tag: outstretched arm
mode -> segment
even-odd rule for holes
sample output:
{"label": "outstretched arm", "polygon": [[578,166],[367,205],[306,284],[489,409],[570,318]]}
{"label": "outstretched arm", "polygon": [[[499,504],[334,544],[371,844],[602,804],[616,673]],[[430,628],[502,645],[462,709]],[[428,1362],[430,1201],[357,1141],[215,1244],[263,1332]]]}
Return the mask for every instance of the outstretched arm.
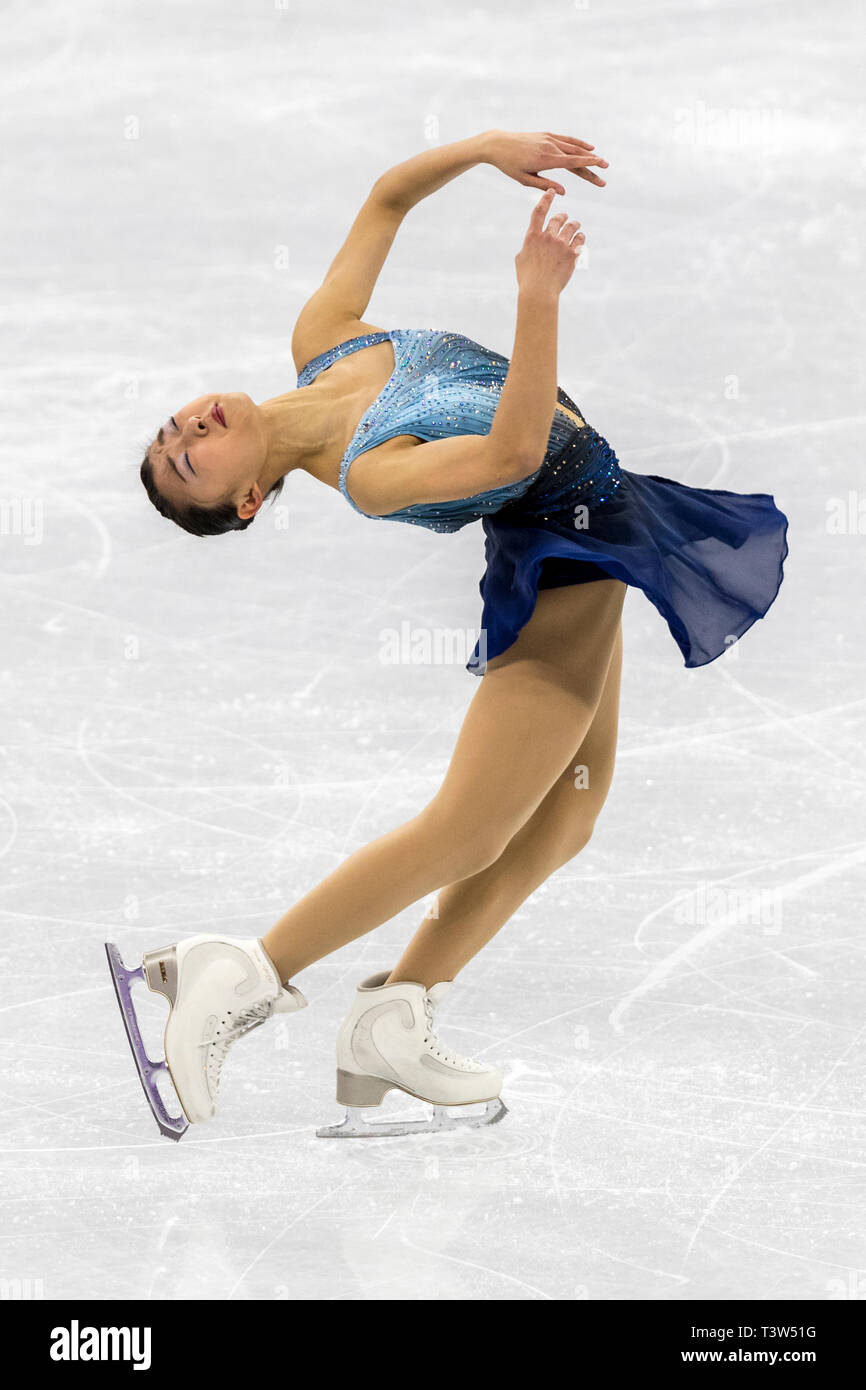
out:
{"label": "outstretched arm", "polygon": [[592,166],[607,167],[606,161],[595,155],[592,146],[579,139],[547,133],[529,134],[493,130],[425,151],[391,168],[377,179],[319,287],[301,311],[292,338],[292,353],[298,367],[337,341],[333,334],[351,336],[353,322],[360,325],[381,270],[403,218],[412,207],[462,173],[480,163],[489,163],[521,184],[564,192],[563,186],[539,171],[551,168],[564,168],[594,184],[604,185]]}
{"label": "outstretched arm", "polygon": [[406,211],[458,175],[479,162],[489,163],[521,184],[563,194],[567,191],[558,181],[539,172],[550,168],[567,168],[576,175],[603,187],[605,181],[593,172],[593,166],[607,167],[607,161],[594,154],[594,146],[574,137],[553,134],[549,132],[523,133],[493,129],[469,139],[426,151],[390,169],[377,181],[388,201]]}

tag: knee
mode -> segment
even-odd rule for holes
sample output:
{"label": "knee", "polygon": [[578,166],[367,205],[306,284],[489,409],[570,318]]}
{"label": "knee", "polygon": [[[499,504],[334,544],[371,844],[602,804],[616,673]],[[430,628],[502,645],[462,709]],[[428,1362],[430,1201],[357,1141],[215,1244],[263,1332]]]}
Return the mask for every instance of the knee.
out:
{"label": "knee", "polygon": [[461,825],[456,817],[446,815],[432,802],[418,818],[430,859],[436,866],[438,881],[443,885],[461,880],[482,872],[498,860],[504,851],[511,837],[506,829],[496,826]]}
{"label": "knee", "polygon": [[593,836],[595,825],[595,816],[586,819],[582,819],[568,828],[566,832],[556,839],[551,847],[553,863],[552,871],[569,863],[585,849]]}
{"label": "knee", "polygon": [[481,873],[492,866],[503,854],[509,842],[509,836],[490,829],[479,829],[460,837],[450,848],[443,861],[443,883],[457,882]]}

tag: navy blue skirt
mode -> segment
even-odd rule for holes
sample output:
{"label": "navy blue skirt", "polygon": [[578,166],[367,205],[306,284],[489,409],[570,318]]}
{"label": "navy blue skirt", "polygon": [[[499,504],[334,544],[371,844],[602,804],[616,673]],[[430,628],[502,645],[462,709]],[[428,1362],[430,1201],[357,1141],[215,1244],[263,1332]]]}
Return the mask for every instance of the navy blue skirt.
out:
{"label": "navy blue skirt", "polygon": [[660,476],[635,474],[622,469],[608,442],[587,426],[577,432],[525,495],[505,508],[484,518],[486,569],[479,588],[483,599],[482,636],[466,669],[482,676],[487,662],[509,648],[531,616],[541,589],[613,578],[642,590],[664,618],[689,668],[705,665],[721,655],[767,612],[779,591],[787,552],[787,519],[769,494],[748,494],[693,487]]}

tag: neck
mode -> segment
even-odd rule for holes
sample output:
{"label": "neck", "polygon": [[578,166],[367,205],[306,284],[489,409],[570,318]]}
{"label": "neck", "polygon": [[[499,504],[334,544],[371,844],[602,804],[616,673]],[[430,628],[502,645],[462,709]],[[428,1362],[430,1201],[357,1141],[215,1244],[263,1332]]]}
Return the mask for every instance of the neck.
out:
{"label": "neck", "polygon": [[345,427],[345,401],[322,389],[322,384],[315,382],[262,402],[259,407],[266,431],[266,456],[259,484],[264,495],[281,479],[291,472],[300,469],[321,480],[329,458],[340,445]]}

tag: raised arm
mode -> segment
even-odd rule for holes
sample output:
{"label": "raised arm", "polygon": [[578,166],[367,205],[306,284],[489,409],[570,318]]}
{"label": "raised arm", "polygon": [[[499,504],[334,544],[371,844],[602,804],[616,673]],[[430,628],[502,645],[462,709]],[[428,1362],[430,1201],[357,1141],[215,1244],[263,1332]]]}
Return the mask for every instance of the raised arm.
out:
{"label": "raised arm", "polygon": [[518,280],[518,309],[512,357],[490,430],[487,435],[464,435],[417,445],[400,439],[374,447],[355,458],[350,476],[350,491],[358,507],[371,515],[384,515],[411,505],[470,497],[519,480],[534,472],[544,459],[557,400],[557,340],[559,295],[570,279],[585,239],[576,221],[568,221],[565,213],[557,213],[544,225],[553,197],[553,190],[544,193],[534,209],[524,243],[515,260]]}
{"label": "raised arm", "polygon": [[538,171],[550,168],[566,168],[576,175],[600,186],[604,183],[591,166],[606,167],[606,162],[592,152],[594,147],[579,139],[547,133],[528,134],[491,130],[462,140],[427,150],[387,170],[375,182],[319,287],[303,307],[293,331],[292,355],[299,370],[310,358],[332,346],[340,337],[363,331],[363,318],[377,280],[403,218],[412,207],[462,173],[480,163],[489,163],[520,183],[564,193],[562,185]]}
{"label": "raised arm", "polygon": [[410,208],[453,178],[486,159],[487,133],[423,152],[383,173],[376,181],[353,222],[345,240],[327,270],[321,285],[303,307],[293,331],[292,354],[298,368],[339,339],[363,331],[363,318],[377,280],[400,225]]}

